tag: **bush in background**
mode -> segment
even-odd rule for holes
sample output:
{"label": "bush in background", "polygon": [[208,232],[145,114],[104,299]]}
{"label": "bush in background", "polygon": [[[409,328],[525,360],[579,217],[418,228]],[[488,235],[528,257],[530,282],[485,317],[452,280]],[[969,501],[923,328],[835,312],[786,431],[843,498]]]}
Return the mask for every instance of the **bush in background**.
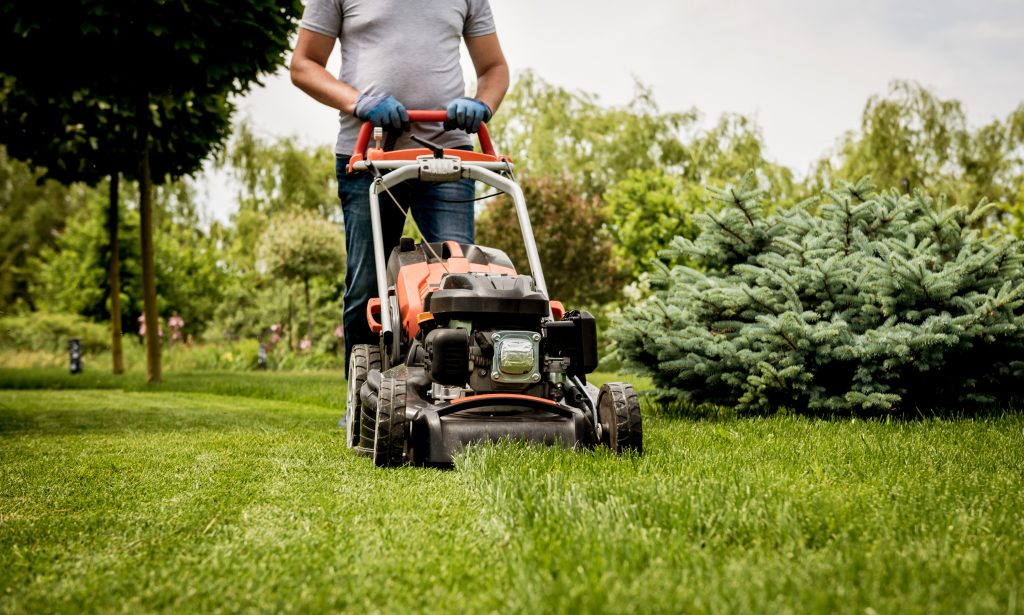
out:
{"label": "bush in background", "polygon": [[21,350],[66,353],[69,341],[74,338],[80,339],[85,353],[94,353],[110,350],[111,340],[109,328],[105,325],[93,322],[77,314],[58,314],[42,312],[35,312],[21,316],[11,316],[0,318],[0,350]]}
{"label": "bush in background", "polygon": [[623,313],[612,334],[624,359],[650,376],[664,394],[691,402],[733,406],[741,410],[769,411],[784,407],[819,413],[927,408],[969,411],[981,404],[999,404],[1024,394],[1024,253],[1021,240],[998,234],[983,237],[973,226],[987,208],[946,207],[921,195],[877,194],[866,180],[826,194],[830,201],[814,209],[812,201],[766,216],[751,173],[738,187],[711,191],[725,209],[698,217],[702,232],[696,241],[677,237],[666,252],[669,259],[692,259],[700,268],[660,266],[651,277],[655,293]]}

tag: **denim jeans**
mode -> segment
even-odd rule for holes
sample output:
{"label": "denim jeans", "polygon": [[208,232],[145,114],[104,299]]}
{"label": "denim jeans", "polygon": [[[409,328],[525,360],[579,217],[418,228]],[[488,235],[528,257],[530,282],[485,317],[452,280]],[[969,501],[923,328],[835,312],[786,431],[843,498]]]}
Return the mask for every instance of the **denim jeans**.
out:
{"label": "denim jeans", "polygon": [[[370,331],[366,316],[366,306],[369,299],[378,295],[376,279],[370,210],[369,190],[374,179],[369,172],[347,174],[350,156],[338,155],[336,163],[339,196],[343,211],[346,247],[346,268],[343,317],[347,374],[349,355],[354,344],[375,344],[379,338]],[[475,183],[467,179],[456,182],[434,183],[408,181],[390,189],[402,209],[398,207],[386,193],[379,196],[385,260],[399,243],[405,220],[405,208],[410,208],[413,217],[427,242],[452,240],[462,243],[474,243],[474,207],[472,202],[444,202],[449,201],[470,201],[475,196]]]}

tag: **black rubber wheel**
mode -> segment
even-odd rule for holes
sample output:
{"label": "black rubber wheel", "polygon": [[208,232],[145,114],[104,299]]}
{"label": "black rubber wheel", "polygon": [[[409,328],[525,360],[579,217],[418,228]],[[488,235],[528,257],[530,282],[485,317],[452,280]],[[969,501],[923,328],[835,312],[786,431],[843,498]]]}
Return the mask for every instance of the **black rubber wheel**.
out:
{"label": "black rubber wheel", "polygon": [[382,380],[378,398],[373,453],[374,463],[380,467],[398,466],[404,463],[406,444],[406,378],[404,372],[399,374],[385,376]]}
{"label": "black rubber wheel", "polygon": [[375,345],[360,344],[353,346],[350,355],[345,416],[346,422],[346,443],[349,448],[360,446],[360,427],[364,416],[360,394],[360,390],[365,382],[368,372],[373,369],[380,369],[380,355],[379,348]]}
{"label": "black rubber wheel", "polygon": [[643,445],[642,438],[642,420],[638,397],[632,386],[625,383],[608,383],[601,387],[598,397],[598,418],[602,428],[601,443],[619,454],[633,449],[638,454],[642,454]]}

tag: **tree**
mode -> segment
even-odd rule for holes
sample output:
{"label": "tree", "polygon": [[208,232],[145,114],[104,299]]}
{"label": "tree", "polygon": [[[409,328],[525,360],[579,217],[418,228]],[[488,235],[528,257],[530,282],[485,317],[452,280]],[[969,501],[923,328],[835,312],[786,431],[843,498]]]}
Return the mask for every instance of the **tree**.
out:
{"label": "tree", "polygon": [[313,278],[338,276],[344,267],[344,238],[337,225],[309,213],[304,212],[279,217],[273,220],[261,240],[261,258],[271,275],[290,281],[301,281],[303,286],[307,319],[306,335],[313,339],[313,319],[310,295],[310,283]]}
{"label": "tree", "polygon": [[218,161],[221,168],[226,168],[240,182],[239,209],[258,212],[271,216],[279,213],[300,210],[316,212],[325,219],[340,215],[332,149],[326,146],[304,148],[293,138],[267,139],[257,136],[249,123],[243,121],[237,125],[224,156]]}
{"label": "tree", "polygon": [[724,113],[708,130],[697,130],[684,144],[686,155],[679,174],[685,186],[702,185],[721,187],[728,183],[734,183],[748,171],[752,171],[760,182],[771,187],[779,205],[791,203],[795,197],[796,188],[792,172],[789,168],[770,161],[767,157],[763,134],[754,121],[741,115]]}
{"label": "tree", "polygon": [[231,240],[231,259],[239,275],[246,275],[252,271],[257,256],[256,249],[271,217],[299,211],[315,212],[325,219],[341,219],[334,165],[334,156],[328,147],[304,148],[292,138],[268,139],[257,136],[249,124],[243,122],[238,124],[225,152],[218,160],[218,166],[228,171],[238,182],[240,189],[237,197],[239,207],[233,218],[234,227]]}
{"label": "tree", "polygon": [[771,186],[780,206],[791,203],[796,193],[792,172],[787,168],[767,160],[761,131],[753,122],[741,115],[725,114],[709,129],[697,131],[679,144],[686,155],[675,169],[654,168],[629,170],[625,176],[606,190],[604,197],[610,216],[610,228],[619,257],[629,264],[632,279],[636,280],[641,271],[648,269],[650,259],[660,258],[665,264],[673,264],[661,254],[676,235],[694,239],[699,231],[693,217],[715,204],[706,195],[706,187],[720,187],[739,178],[750,168],[761,182]]}
{"label": "tree", "polygon": [[975,130],[969,128],[961,102],[954,99],[943,99],[919,84],[908,81],[894,81],[885,95],[872,96],[867,102],[862,115],[860,131],[846,134],[840,141],[835,152],[821,161],[809,182],[814,190],[827,189],[832,178],[847,182],[868,175],[881,185],[895,186],[908,193],[921,189],[933,194],[945,194],[952,203],[972,207],[984,200],[1000,203],[1013,203],[1024,171],[1024,103],[1004,120],[996,120]]}
{"label": "tree", "polygon": [[43,179],[43,174],[8,156],[4,147],[0,144],[0,228],[4,229],[0,235],[0,314],[37,309],[38,305],[30,289],[36,280],[37,269],[32,264],[43,250],[54,246],[69,214],[81,206],[81,201],[91,198],[91,191],[83,189],[68,189],[55,181]]}
{"label": "tree", "polygon": [[[785,203],[792,199],[795,189],[791,170],[767,160],[762,135],[757,125],[743,116],[726,114],[705,129],[696,110],[678,113],[660,111],[650,89],[639,83],[632,101],[620,107],[602,105],[596,95],[554,87],[528,72],[520,76],[491,127],[497,139],[516,162],[516,169],[525,183],[535,180],[550,197],[553,180],[564,184],[558,195],[572,200],[571,192],[583,198],[574,204],[586,205],[597,210],[575,209],[573,216],[587,220],[585,232],[577,230],[561,203],[544,198],[527,200],[531,211],[542,223],[536,226],[540,234],[551,233],[563,242],[572,234],[581,233],[575,240],[592,242],[596,253],[611,237],[614,257],[601,260],[599,279],[618,286],[636,276],[677,234],[692,235],[696,229],[689,218],[706,206],[703,186],[733,181],[750,168],[777,190]],[[479,236],[515,250],[515,238],[505,235],[501,225],[508,222],[508,211],[493,215],[489,204],[478,224]],[[589,305],[598,297],[615,298],[619,289],[603,286],[586,288],[570,283],[559,290]],[[552,250],[553,261],[544,263],[564,280],[573,280],[575,263],[563,269],[565,263],[557,250]],[[566,226],[572,224],[570,233],[560,233],[550,230]],[[600,227],[590,228],[590,221],[600,221]],[[550,213],[538,208],[551,207]]]}
{"label": "tree", "polygon": [[[552,299],[560,300],[567,306],[597,306],[616,297],[625,277],[622,265],[614,253],[612,240],[606,229],[607,221],[606,210],[597,196],[583,197],[572,179],[530,175],[520,182],[528,206],[548,289]],[[502,195],[489,205],[477,222],[477,242],[504,250],[519,270],[525,271],[528,265],[515,211],[510,199]]]}
{"label": "tree", "polygon": [[[162,257],[156,264],[156,282],[162,290],[158,306],[160,315],[165,318],[176,310],[184,319],[189,333],[200,335],[210,322],[223,294],[227,276],[223,264],[223,255],[212,234],[201,229],[193,204],[191,189],[181,181],[154,189],[154,203],[157,246]],[[39,306],[49,311],[76,313],[97,321],[112,318],[109,298],[111,291],[104,269],[112,250],[107,232],[107,204],[100,192],[92,191],[90,200],[70,215],[65,229],[57,236],[55,246],[44,249],[31,266],[37,272],[32,294]],[[118,294],[124,309],[122,327],[134,331],[136,318],[143,310],[139,211],[133,208],[125,208],[120,211],[118,252],[121,256],[121,283]],[[126,187],[128,200],[136,196]]]}
{"label": "tree", "polygon": [[[162,95],[118,90],[116,84],[103,82],[105,75],[97,77],[96,86],[72,79],[42,80],[33,67],[14,64],[0,66],[5,91],[0,92],[0,125],[12,154],[46,170],[45,175],[63,183],[82,182],[93,185],[109,175],[109,192],[107,220],[108,245],[119,246],[118,232],[120,180],[121,173],[140,182],[141,235],[144,285],[148,298],[147,320],[156,321],[155,271],[153,261],[151,186],[154,172],[159,184],[199,168],[211,145],[210,139],[223,139],[228,125],[227,92],[207,92],[202,105],[196,103],[201,96],[192,91]],[[109,279],[114,373],[122,373],[119,251],[109,253]],[[16,21],[12,56],[45,52],[37,48],[55,32],[30,27],[23,37],[17,28],[26,24]],[[147,357],[148,381],[160,379],[158,327],[152,326]],[[62,21],[55,21],[54,31],[60,36],[70,35]],[[99,42],[82,40],[84,56]],[[85,18],[83,33],[91,32]]]}
{"label": "tree", "polygon": [[667,251],[672,258],[695,258],[703,270],[682,266],[656,268],[652,279],[658,290],[641,304],[627,309],[612,333],[624,358],[651,376],[664,394],[695,402],[734,406],[742,410],[768,411],[783,407],[817,413],[955,409],[962,412],[982,404],[1003,403],[1024,393],[1024,254],[1021,241],[1002,236],[984,237],[971,223],[986,212],[932,201],[919,191],[912,197],[893,191],[877,195],[866,179],[827,193],[829,200],[815,212],[812,201],[767,216],[753,174],[748,174],[740,185],[711,192],[724,209],[700,217],[702,232],[695,242],[678,237]]}
{"label": "tree", "polygon": [[[118,174],[125,173],[139,180],[143,274],[147,331],[147,382],[160,380],[160,351],[158,338],[151,185],[197,171],[205,157],[226,138],[233,106],[228,96],[244,92],[262,75],[280,66],[300,5],[298,0],[253,0],[234,4],[229,12],[216,0],[119,2],[88,0],[62,8],[57,14],[44,5],[8,2],[0,6],[4,29],[0,51],[0,128],[11,154],[43,167],[57,180],[93,183],[103,176],[111,176],[111,221],[117,218],[114,206]],[[63,68],[60,80],[38,66],[59,66]]]}
{"label": "tree", "polygon": [[615,240],[614,251],[627,267],[631,278],[636,279],[641,272],[649,268],[649,261],[656,258],[675,236],[695,238],[698,231],[692,217],[703,210],[702,190],[694,184],[688,184],[686,188],[680,178],[658,169],[630,170],[626,177],[611,187],[604,196],[610,215],[609,228]]}
{"label": "tree", "polygon": [[517,172],[523,176],[539,175],[573,179],[583,197],[601,196],[607,187],[624,177],[628,170],[636,168],[672,168],[682,163],[687,155],[680,142],[681,131],[695,124],[697,112],[666,113],[659,110],[650,89],[639,83],[632,101],[622,107],[603,106],[596,95],[585,92],[573,92],[547,83],[529,71],[519,76],[490,127],[503,151],[515,160]]}
{"label": "tree", "polygon": [[115,322],[113,311],[114,300],[106,265],[110,260],[110,253],[116,251],[120,255],[119,282],[117,290],[117,305],[125,307],[116,315],[115,330],[122,331],[125,319],[129,324],[141,311],[142,301],[141,263],[138,212],[119,210],[117,244],[116,249],[109,243],[108,224],[108,203],[100,191],[93,191],[91,200],[69,214],[64,230],[57,236],[54,245],[43,250],[32,264],[37,273],[32,293],[38,306],[46,311],[78,314],[93,320],[107,319]]}

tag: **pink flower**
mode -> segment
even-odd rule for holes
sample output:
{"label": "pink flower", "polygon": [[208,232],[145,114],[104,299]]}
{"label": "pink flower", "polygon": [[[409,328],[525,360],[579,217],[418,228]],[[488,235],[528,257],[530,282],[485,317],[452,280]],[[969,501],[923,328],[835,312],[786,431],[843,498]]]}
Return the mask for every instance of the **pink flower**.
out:
{"label": "pink flower", "polygon": [[309,337],[304,337],[299,344],[299,349],[305,351],[311,349],[312,343]]}

